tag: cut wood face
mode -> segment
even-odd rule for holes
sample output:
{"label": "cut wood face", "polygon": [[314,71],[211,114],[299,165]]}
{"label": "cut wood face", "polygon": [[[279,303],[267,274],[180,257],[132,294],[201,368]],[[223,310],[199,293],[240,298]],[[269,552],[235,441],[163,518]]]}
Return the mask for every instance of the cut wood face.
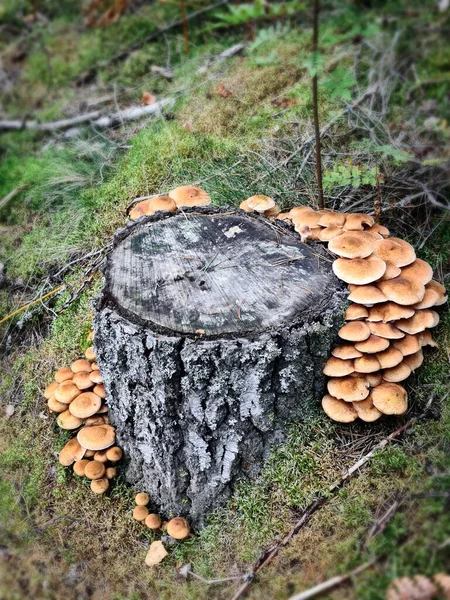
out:
{"label": "cut wood face", "polygon": [[339,285],[331,270],[331,264],[314,245],[305,245],[279,227],[262,220],[239,214],[209,214],[185,213],[162,219],[138,223],[115,248],[109,258],[105,271],[106,287],[113,302],[128,314],[173,332],[188,334],[216,335],[263,331],[317,315]]}

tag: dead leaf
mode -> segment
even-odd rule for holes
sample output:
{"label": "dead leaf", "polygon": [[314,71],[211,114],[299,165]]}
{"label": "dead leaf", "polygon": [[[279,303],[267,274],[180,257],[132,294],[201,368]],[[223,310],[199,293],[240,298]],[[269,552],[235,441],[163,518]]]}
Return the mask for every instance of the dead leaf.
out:
{"label": "dead leaf", "polygon": [[294,106],[298,104],[298,100],[294,98],[290,98],[284,97],[286,98],[278,98],[272,101],[272,104],[277,107],[284,108],[282,109],[288,108]]}
{"label": "dead leaf", "polygon": [[8,419],[14,414],[15,410],[15,409],[14,405],[10,404],[5,406],[5,418]]}
{"label": "dead leaf", "polygon": [[412,578],[404,577],[393,580],[387,591],[386,600],[432,600],[438,592],[437,588],[431,580],[421,575],[418,575]]}
{"label": "dead leaf", "polygon": [[233,92],[227,88],[226,87],[223,83],[220,83],[217,88],[216,93],[222,97],[224,98],[228,98],[234,96]]}
{"label": "dead leaf", "polygon": [[156,98],[148,91],[145,91],[143,94],[141,102],[146,105],[151,105],[155,103],[156,102]]}
{"label": "dead leaf", "polygon": [[164,546],[161,541],[155,541],[151,544],[146,556],[145,561],[146,565],[151,566],[158,564],[165,558],[168,554]]}
{"label": "dead leaf", "polygon": [[186,131],[190,132],[192,128],[192,124],[189,120],[182,125],[182,126]]}

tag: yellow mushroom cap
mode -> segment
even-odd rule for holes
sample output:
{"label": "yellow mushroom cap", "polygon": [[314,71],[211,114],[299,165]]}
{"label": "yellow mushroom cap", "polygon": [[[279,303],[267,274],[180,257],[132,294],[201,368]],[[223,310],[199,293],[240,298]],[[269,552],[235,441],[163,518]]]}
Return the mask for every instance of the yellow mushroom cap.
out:
{"label": "yellow mushroom cap", "polygon": [[354,366],[356,372],[365,374],[368,373],[372,373],[376,372],[380,370],[380,364],[375,355],[370,354],[366,354],[361,357],[354,360]]}
{"label": "yellow mushroom cap", "polygon": [[362,421],[369,422],[373,422],[380,418],[382,414],[374,405],[370,394],[366,399],[358,402],[354,402],[352,405],[358,416]]}
{"label": "yellow mushroom cap", "polygon": [[132,515],[135,520],[140,521],[144,521],[148,515],[150,513],[149,512],[146,506],[138,505],[133,510],[133,511]]}
{"label": "yellow mushroom cap", "polygon": [[90,372],[87,372],[83,371],[81,372],[75,373],[73,378],[72,381],[76,386],[79,390],[84,390],[88,389],[94,385],[90,378]]}
{"label": "yellow mushroom cap", "polygon": [[346,215],[342,213],[330,211],[322,215],[318,222],[320,226],[328,228],[333,227],[341,228],[344,224],[346,219]]}
{"label": "yellow mushroom cap", "polygon": [[108,490],[109,486],[109,480],[105,477],[106,478],[101,478],[96,480],[92,480],[90,484],[91,490],[96,494],[102,494],[106,492]]}
{"label": "yellow mushroom cap", "polygon": [[96,451],[94,455],[94,460],[100,462],[104,464],[109,461],[106,454],[107,450],[98,450],[100,451]]}
{"label": "yellow mushroom cap", "polygon": [[438,347],[438,345],[433,339],[430,331],[426,330],[426,331],[422,332],[417,336],[404,336],[407,337],[416,337],[418,341],[420,347],[426,346],[428,345],[432,347]]}
{"label": "yellow mushroom cap", "polygon": [[366,340],[370,335],[370,331],[369,327],[365,322],[359,321],[352,321],[347,323],[339,330],[338,335],[343,339],[349,341],[356,342]]}
{"label": "yellow mushroom cap", "polygon": [[106,398],[106,393],[105,388],[103,383],[101,384],[94,385],[93,392],[101,398],[104,399]]}
{"label": "yellow mushroom cap", "polygon": [[289,211],[289,215],[291,219],[303,213],[308,212],[314,212],[312,208],[308,206],[296,206]]}
{"label": "yellow mushroom cap", "polygon": [[423,299],[425,292],[425,287],[421,284],[402,277],[397,277],[390,280],[377,282],[377,286],[383,293],[386,297],[386,299],[397,303],[397,304],[409,306],[418,303]]}
{"label": "yellow mushroom cap", "polygon": [[396,366],[391,368],[389,368],[384,370],[382,375],[384,381],[391,382],[399,382],[404,380],[408,378],[411,373],[411,369],[405,361],[403,361]]}
{"label": "yellow mushroom cap", "polygon": [[71,414],[69,410],[67,410],[58,414],[57,423],[59,427],[65,430],[73,430],[79,428],[83,423],[82,419],[78,418]]}
{"label": "yellow mushroom cap", "polygon": [[106,470],[105,475],[107,479],[111,479],[117,476],[117,469],[114,467],[108,467]]}
{"label": "yellow mushroom cap", "polygon": [[354,371],[353,362],[352,360],[345,360],[331,356],[328,360],[323,370],[323,373],[328,376],[339,377],[348,375]]}
{"label": "yellow mushroom cap", "polygon": [[167,527],[167,532],[169,536],[173,538],[178,540],[183,539],[189,536],[190,532],[190,527],[187,521],[182,517],[175,517],[168,522]]}
{"label": "yellow mushroom cap", "polygon": [[247,204],[249,208],[258,212],[259,213],[263,213],[271,208],[275,207],[275,201],[271,198],[265,195],[259,194],[260,195],[255,195],[247,199]]}
{"label": "yellow mushroom cap", "polygon": [[253,209],[249,207],[248,202],[249,201],[245,200],[240,203],[239,208],[244,211],[249,213],[253,212]]}
{"label": "yellow mushroom cap", "polygon": [[59,387],[59,383],[55,381],[54,381],[48,385],[45,389],[44,393],[43,394],[44,398],[48,400],[49,399],[54,396],[55,390]]}
{"label": "yellow mushroom cap", "polygon": [[343,344],[336,347],[331,351],[332,355],[336,357],[344,360],[353,359],[362,356],[361,352],[357,350],[355,346],[351,344]]}
{"label": "yellow mushroom cap", "polygon": [[386,269],[385,272],[381,278],[381,280],[388,280],[393,279],[399,276],[402,272],[401,268],[388,261],[385,261],[386,265]]}
{"label": "yellow mushroom cap", "polygon": [[92,370],[91,363],[91,362],[85,359],[80,359],[73,362],[70,367],[74,374],[75,373],[85,371],[89,372]]}
{"label": "yellow mushroom cap", "polygon": [[85,472],[85,468],[90,461],[87,459],[79,459],[81,460],[76,461],[73,466],[73,470],[76,475],[80,477],[84,476]]}
{"label": "yellow mushroom cap", "polygon": [[58,459],[61,465],[65,466],[69,466],[75,462],[83,458],[85,453],[85,449],[81,447],[78,442],[76,437],[69,440],[62,449],[59,453]]}
{"label": "yellow mushroom cap", "polygon": [[396,322],[396,326],[402,331],[411,335],[417,334],[427,329],[435,326],[439,320],[438,314],[434,311],[425,309],[423,310],[417,310],[413,316],[408,319],[402,319]]}
{"label": "yellow mushroom cap", "polygon": [[392,368],[400,364],[404,358],[402,352],[396,348],[391,346],[383,351],[376,354],[378,360],[382,369]]}
{"label": "yellow mushroom cap", "polygon": [[363,304],[367,306],[371,306],[375,304],[380,303],[386,302],[387,298],[379,288],[374,285],[356,285],[350,284],[349,286],[350,294],[347,298],[353,302]]}
{"label": "yellow mushroom cap", "polygon": [[394,383],[383,383],[373,389],[371,393],[371,396],[374,406],[384,414],[389,415],[399,415],[404,413],[407,409],[407,394],[404,388]]}
{"label": "yellow mushroom cap", "polygon": [[366,259],[362,258],[351,259],[345,258],[340,258],[334,261],[332,267],[335,274],[338,278],[347,283],[361,285],[369,284],[379,279],[384,273],[386,269],[386,265],[383,260],[371,257]]}
{"label": "yellow mushroom cap", "polygon": [[56,372],[54,378],[56,382],[61,383],[68,380],[72,379],[73,375],[73,371],[69,368],[67,367],[63,367]]}
{"label": "yellow mushroom cap", "polygon": [[150,198],[142,201],[135,204],[129,212],[129,216],[131,220],[136,220],[141,217],[149,214],[149,210]]}
{"label": "yellow mushroom cap", "polygon": [[104,383],[102,378],[99,370],[93,370],[90,374],[90,379],[93,383],[98,384]]}
{"label": "yellow mushroom cap", "polygon": [[174,199],[168,196],[157,196],[149,199],[149,204],[147,210],[149,215],[154,214],[159,211],[165,211],[173,213],[177,210],[177,205]]}
{"label": "yellow mushroom cap", "polygon": [[202,206],[210,205],[211,199],[207,192],[200,188],[195,186],[181,186],[170,191],[168,195],[175,201],[177,207]]}
{"label": "yellow mushroom cap", "polygon": [[352,304],[346,309],[344,317],[346,321],[362,319],[368,317],[369,312],[365,306],[360,304]]}
{"label": "yellow mushroom cap", "polygon": [[323,242],[327,242],[343,234],[343,231],[341,227],[334,226],[330,226],[323,229],[322,229],[318,232],[318,236],[319,240]]}
{"label": "yellow mushroom cap", "polygon": [[[393,347],[400,351],[404,355],[402,356],[407,356],[413,354],[418,351],[421,347],[419,337],[414,335],[407,335],[402,339],[396,340],[392,342]],[[423,335],[427,333],[423,332],[424,333],[418,335]]]}
{"label": "yellow mushroom cap", "polygon": [[339,236],[331,240],[328,246],[328,249],[335,254],[343,258],[354,259],[365,258],[372,254],[375,247],[375,240],[369,235],[363,232],[353,231],[351,232],[344,232]]}
{"label": "yellow mushroom cap", "polygon": [[335,398],[344,400],[348,402],[363,400],[370,394],[368,389],[369,385],[367,379],[364,377],[356,377],[348,376],[341,378],[333,378],[329,380],[327,386],[329,394]]}
{"label": "yellow mushroom cap", "polygon": [[377,372],[373,373],[370,373],[365,375],[366,378],[370,387],[374,387],[382,383],[383,379],[382,378],[381,372]]}
{"label": "yellow mushroom cap", "polygon": [[98,411],[101,406],[101,398],[92,392],[85,392],[76,397],[69,406],[69,410],[74,416],[79,418],[84,419],[93,415]]}
{"label": "yellow mushroom cap", "polygon": [[153,530],[158,529],[161,527],[162,521],[159,515],[158,515],[154,513],[150,513],[145,519],[145,525],[149,528]]}
{"label": "yellow mushroom cap", "polygon": [[372,334],[389,339],[400,339],[404,337],[404,333],[392,324],[391,323],[371,322],[367,322],[368,327]]}
{"label": "yellow mushroom cap", "polygon": [[403,267],[412,263],[416,260],[416,257],[414,249],[409,243],[399,238],[388,238],[386,239],[380,240],[375,243],[375,247],[374,254],[383,260],[389,262],[398,267]]}
{"label": "yellow mushroom cap", "polygon": [[380,235],[384,238],[389,237],[390,233],[389,229],[384,226],[377,224],[375,224],[370,227],[366,229],[365,230],[366,233],[376,233]]}
{"label": "yellow mushroom cap", "polygon": [[399,305],[394,302],[389,301],[383,304],[379,304],[371,308],[368,315],[367,320],[373,322],[379,322],[381,321],[385,323],[395,321],[404,318],[408,318],[414,315],[414,308],[409,306],[407,307]]}
{"label": "yellow mushroom cap", "polygon": [[404,357],[404,362],[411,370],[412,373],[414,371],[422,365],[424,358],[422,350],[419,350],[419,351],[415,353],[408,356]]}
{"label": "yellow mushroom cap", "polygon": [[417,258],[412,263],[407,266],[403,267],[401,271],[401,275],[403,278],[410,279],[414,281],[418,281],[424,285],[428,283],[432,280],[433,275],[433,271],[430,265],[425,261],[421,259]]}
{"label": "yellow mushroom cap", "polygon": [[145,561],[146,566],[152,566],[160,563],[168,554],[164,547],[163,543],[158,540],[153,542],[152,542],[146,556]]}
{"label": "yellow mushroom cap", "polygon": [[358,415],[356,411],[351,404],[327,394],[322,398],[322,407],[327,416],[333,420],[338,422],[349,423],[354,421],[357,419]]}
{"label": "yellow mushroom cap", "polygon": [[295,215],[291,218],[296,228],[298,228],[306,226],[310,228],[310,229],[319,228],[318,222],[322,216],[316,211],[305,211]]}
{"label": "yellow mushroom cap", "polygon": [[95,360],[96,357],[95,352],[93,346],[89,346],[85,352],[85,356],[87,360],[91,361]]}
{"label": "yellow mushroom cap", "polygon": [[135,501],[136,505],[141,506],[145,506],[149,503],[150,499],[149,493],[141,492],[135,496]]}
{"label": "yellow mushroom cap", "polygon": [[114,444],[115,440],[115,430],[112,426],[105,424],[98,425],[86,426],[79,431],[77,436],[80,445],[87,449],[96,451],[104,449]]}
{"label": "yellow mushroom cap", "polygon": [[54,398],[59,402],[66,404],[70,404],[81,392],[73,382],[73,380],[66,380],[65,382],[61,383],[55,391]]}
{"label": "yellow mushroom cap", "polygon": [[106,469],[104,463],[98,461],[94,459],[95,460],[89,461],[89,465],[86,465],[84,473],[87,478],[93,480],[99,479],[103,477],[105,473]]}
{"label": "yellow mushroom cap", "polygon": [[411,306],[412,309],[425,309],[440,305],[442,298],[437,291],[426,286],[425,289],[425,293],[422,301],[418,303]]}
{"label": "yellow mushroom cap", "polygon": [[359,351],[364,353],[371,354],[381,352],[385,350],[389,347],[390,343],[388,339],[371,334],[368,339],[361,342],[355,342],[355,348]]}
{"label": "yellow mushroom cap", "polygon": [[123,456],[123,452],[118,446],[114,446],[109,448],[106,450],[106,456],[109,461],[113,462],[117,462],[121,460]]}
{"label": "yellow mushroom cap", "polygon": [[270,217],[274,217],[278,215],[281,211],[281,209],[276,203],[273,207],[263,212],[264,216]]}
{"label": "yellow mushroom cap", "polygon": [[48,399],[47,404],[48,408],[53,412],[57,413],[61,413],[67,410],[68,407],[67,404],[62,403],[56,400],[54,396],[52,396],[52,397]]}
{"label": "yellow mushroom cap", "polygon": [[369,215],[362,213],[350,213],[346,215],[346,219],[343,227],[346,231],[363,230],[364,226],[371,227],[375,224],[374,218]]}

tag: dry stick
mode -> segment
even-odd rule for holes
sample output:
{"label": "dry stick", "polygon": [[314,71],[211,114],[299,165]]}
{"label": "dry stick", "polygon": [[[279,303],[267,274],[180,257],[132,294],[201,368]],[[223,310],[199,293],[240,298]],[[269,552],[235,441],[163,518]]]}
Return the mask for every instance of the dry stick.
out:
{"label": "dry stick", "polygon": [[[285,547],[290,541],[309,521],[312,515],[327,502],[328,497],[322,496],[312,502],[308,508],[304,510],[300,518],[293,526],[289,532],[280,540],[275,542],[261,554],[253,569],[248,581],[242,585],[229,600],[237,600],[245,594],[251,585],[257,573],[261,570],[264,565],[271,563],[273,559],[277,556],[281,548]],[[424,417],[433,401],[433,397],[431,397],[426,406],[424,412],[420,415],[411,419],[405,424],[393,432],[374,446],[372,450],[353,465],[343,474],[339,480],[330,486],[328,492],[332,493],[343,487],[344,483],[349,479],[379,451],[389,444],[389,443],[410,427],[418,420]]]}
{"label": "dry stick", "polygon": [[[127,58],[135,50],[155,39],[160,35],[163,34],[172,29],[183,25],[183,19],[181,19],[159,29],[133,44],[126,49],[118,53],[108,60],[106,61],[100,62],[90,68],[84,73],[78,76],[76,80],[76,85],[81,85],[90,81],[94,78],[98,70],[109,66]],[[186,21],[189,21],[219,7],[229,3],[231,0],[221,0],[213,5],[205,7],[186,16]]]}
{"label": "dry stick", "polygon": [[[319,120],[318,107],[318,85],[317,72],[315,72],[312,82],[313,109],[315,134],[316,156],[316,174],[318,189],[318,203],[319,209],[324,209],[321,157],[321,146]],[[319,0],[314,0],[313,9],[313,47],[312,49],[314,62],[317,63],[318,35]]]}
{"label": "dry stick", "polygon": [[0,324],[5,322],[14,316],[25,310],[31,306],[36,304],[49,297],[57,293],[62,290],[67,286],[61,285],[50,292],[27,304],[23,306],[6,316],[0,320]]}
{"label": "dry stick", "polygon": [[22,184],[24,185],[20,185],[15,188],[0,200],[0,209],[4,208],[11,199],[13,198],[20,192],[24,189],[28,187],[29,184]]}
{"label": "dry stick", "polygon": [[186,9],[184,0],[180,0],[180,8],[182,17],[183,27],[183,34],[184,38],[185,48],[186,55],[189,55],[189,43],[188,24],[186,16]]}

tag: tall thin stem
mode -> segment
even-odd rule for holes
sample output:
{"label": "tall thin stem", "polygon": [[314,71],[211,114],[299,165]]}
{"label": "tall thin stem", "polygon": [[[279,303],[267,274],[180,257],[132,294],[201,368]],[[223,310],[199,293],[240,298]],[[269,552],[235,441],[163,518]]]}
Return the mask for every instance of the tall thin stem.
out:
{"label": "tall thin stem", "polygon": [[[312,79],[313,112],[315,134],[316,156],[316,175],[318,190],[318,205],[320,209],[324,208],[323,188],[322,179],[321,152],[321,146],[319,120],[318,107],[318,86],[317,69]],[[318,41],[319,0],[313,0],[313,47],[312,49],[315,63],[317,61]],[[317,68],[317,63],[315,66]]]}
{"label": "tall thin stem", "polygon": [[185,47],[185,51],[188,56],[189,53],[189,42],[188,27],[188,23],[186,13],[186,9],[184,0],[180,0],[180,5],[181,13],[183,24],[183,31]]}

